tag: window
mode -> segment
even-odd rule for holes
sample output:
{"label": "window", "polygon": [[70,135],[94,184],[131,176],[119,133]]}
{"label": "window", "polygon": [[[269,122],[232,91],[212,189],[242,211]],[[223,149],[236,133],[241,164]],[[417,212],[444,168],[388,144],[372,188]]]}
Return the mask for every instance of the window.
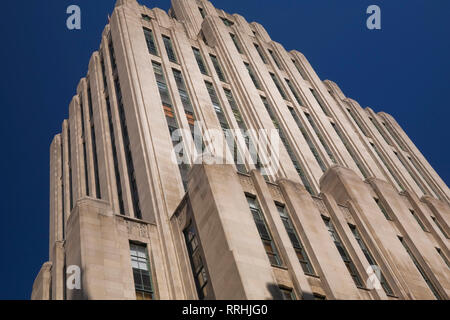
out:
{"label": "window", "polygon": [[286,83],[290,89],[296,100],[299,105],[302,106],[304,105],[296,90],[292,84],[288,79],[285,79]]}
{"label": "window", "polygon": [[273,51],[269,49],[268,51],[271,56],[273,59],[275,63],[279,70],[283,70],[283,69],[279,61],[277,56],[275,55]]}
{"label": "window", "polygon": [[264,55],[263,51],[259,45],[255,44],[254,45],[259,55],[264,63],[267,64],[267,60],[265,56]]}
{"label": "window", "polygon": [[230,33],[230,35],[233,41],[238,52],[241,54],[243,53],[239,42],[235,34]]}
{"label": "window", "polygon": [[293,108],[289,107],[289,112],[290,110],[291,114],[295,121],[308,145],[316,160],[323,172],[325,172],[327,168],[315,146],[308,134],[303,124]]}
{"label": "window", "polygon": [[448,260],[445,256],[440,248],[436,248],[436,250],[446,264],[450,269],[450,265]]}
{"label": "window", "polygon": [[[370,265],[371,266],[373,266],[380,268],[373,257],[363,240],[359,232],[356,227],[356,226],[349,224],[349,226],[359,246],[363,252],[366,258]],[[377,276],[380,283],[380,284],[387,295],[393,295],[393,292],[391,288],[387,282],[383,274],[380,269],[379,275],[377,272],[374,272],[376,276]]]}
{"label": "window", "polygon": [[[242,135],[245,140],[246,145],[248,150],[250,151],[250,155],[252,159],[253,163],[258,170],[262,169],[261,168],[260,160],[259,155],[257,152],[257,145],[253,141],[251,137],[247,132],[247,127],[241,114],[237,104],[231,91],[231,90],[224,88],[224,91],[231,108],[233,112],[234,117],[238,125]],[[269,179],[265,173],[263,175],[266,180]]]}
{"label": "window", "polygon": [[95,130],[95,128],[93,116],[93,112],[92,95],[90,86],[89,85],[87,91],[88,99],[88,103],[89,117],[91,136],[91,140],[93,159],[94,165],[95,187],[96,197],[97,199],[101,199],[101,193],[99,173],[98,159],[97,150]]}
{"label": "window", "polygon": [[414,210],[410,209],[409,210],[412,215],[423,231],[428,232],[422,222],[416,214]]}
{"label": "window", "polygon": [[81,120],[80,118],[81,124],[81,134],[82,140],[83,154],[84,174],[85,181],[84,179],[85,185],[86,194],[88,197],[90,193],[89,186],[89,177],[87,161],[87,150],[85,136],[85,117],[83,100],[83,96],[81,94],[79,97],[80,104]]}
{"label": "window", "polygon": [[284,132],[280,126],[278,120],[269,103],[265,97],[261,96],[262,101],[275,127],[279,133],[280,139],[285,147],[288,154],[306,190],[311,194],[313,194],[313,190],[304,170],[300,165],[284,133]]}
{"label": "window", "polygon": [[432,216],[431,217],[432,219],[438,228],[447,239],[449,238],[443,228],[439,222],[436,217]]}
{"label": "window", "polygon": [[280,290],[282,295],[283,300],[296,300],[296,298],[295,294],[291,288],[279,287]]}
{"label": "window", "polygon": [[234,24],[233,22],[226,18],[220,17],[224,24],[229,27],[233,26]]}
{"label": "window", "polygon": [[299,72],[301,76],[304,79],[302,80],[307,80],[308,78],[305,72],[299,65],[296,60],[293,59],[292,61],[294,65]]}
{"label": "window", "polygon": [[418,164],[412,157],[408,156],[409,161],[411,162],[414,167],[419,173],[422,177],[428,184],[428,185],[438,199],[441,200],[441,198],[439,195],[439,190],[438,192],[434,185],[434,184],[426,179],[426,175],[419,165]]}
{"label": "window", "polygon": [[337,162],[334,156],[334,155],[326,142],[319,130],[314,120],[309,113],[305,113],[305,115],[308,121],[316,134],[316,135],[324,148],[328,155],[332,161],[332,162],[336,164]]}
{"label": "window", "polygon": [[140,202],[138,190],[136,181],[135,172],[129,137],[128,128],[126,118],[125,111],[122,98],[122,93],[119,79],[117,75],[115,76],[114,83],[116,94],[118,109],[120,123],[120,127],[122,132],[122,136],[125,156],[126,168],[128,175],[129,179],[128,181],[130,188],[134,213],[134,216],[138,219],[142,219],[142,213],[140,207]]}
{"label": "window", "polygon": [[304,273],[307,274],[314,275],[315,273],[311,263],[302,243],[301,243],[300,239],[290,218],[285,207],[281,204],[275,203],[280,216],[292,244],[297,255],[297,257],[302,267]]}
{"label": "window", "polygon": [[[181,134],[175,134],[179,127],[175,111],[173,107],[172,102],[166,82],[162,67],[158,62],[152,61],[153,68],[159,91],[163,109],[166,119],[169,132],[171,136],[173,146],[175,147],[182,142],[182,138]],[[186,190],[187,186],[188,174],[190,167],[185,161],[181,161],[178,165],[184,188]],[[183,155],[179,154],[180,158]],[[181,85],[178,82],[177,85]]]}
{"label": "window", "polygon": [[226,82],[225,76],[222,70],[219,62],[217,57],[213,55],[210,55],[210,57],[212,61],[214,67],[218,76],[221,81]]}
{"label": "window", "polygon": [[392,170],[385,161],[376,145],[372,143],[370,143],[370,144],[375,152],[378,156],[378,157],[384,165],[402,191],[403,190],[405,189],[397,177],[393,172]]}
{"label": "window", "polygon": [[238,171],[242,173],[247,173],[246,167],[238,149],[237,144],[233,136],[229,136],[230,132],[230,127],[227,119],[220,104],[220,102],[217,96],[216,92],[212,83],[205,81],[205,84],[211,99],[213,107],[223,131],[229,150],[233,157],[234,162]]}
{"label": "window", "polygon": [[416,258],[411,251],[405,240],[401,237],[400,236],[398,237],[403,246],[421,275],[431,291],[438,300],[442,300],[442,299],[437,291],[435,287],[419,263]]}
{"label": "window", "polygon": [[398,144],[402,150],[406,152],[408,151],[405,145],[398,135],[397,135],[391,127],[384,122],[382,122],[383,125],[390,134]]}
{"label": "window", "polygon": [[284,100],[288,100],[288,99],[277,78],[274,73],[270,73],[270,75],[272,79],[280,94]]}
{"label": "window", "polygon": [[422,192],[423,194],[427,194],[427,192],[424,188],[422,184],[415,175],[406,164],[397,152],[394,151],[394,153],[404,168],[409,174],[419,188]]}
{"label": "window", "polygon": [[151,54],[157,56],[158,54],[158,53],[152,30],[145,28],[143,28],[146,42],[147,44],[148,49],[150,53]]}
{"label": "window", "polygon": [[130,248],[131,262],[132,266],[137,300],[154,300],[155,298],[150,267],[149,259],[146,246],[130,243]]}
{"label": "window", "polygon": [[282,263],[272,237],[258,203],[256,199],[250,196],[246,196],[251,212],[257,228],[267,255],[271,264],[277,266],[281,266]]}
{"label": "window", "polygon": [[364,286],[363,285],[360,277],[355,266],[343,244],[332,223],[330,219],[326,217],[322,216],[322,218],[327,228],[330,235],[333,240],[336,247],[341,256],[341,257],[345,264],[356,286],[360,288]]}
{"label": "window", "polygon": [[359,120],[351,109],[348,108],[347,110],[349,114],[355,123],[356,123],[358,127],[361,131],[366,137],[370,137],[369,136],[367,132],[360,122]]}
{"label": "window", "polygon": [[378,198],[374,198],[374,199],[380,210],[382,212],[386,219],[391,221],[393,220],[389,215],[379,199]]}
{"label": "window", "polygon": [[326,296],[316,293],[313,293],[314,300],[326,300]]}
{"label": "window", "polygon": [[200,7],[198,8],[201,15],[203,19],[204,19],[206,15],[204,9]]}
{"label": "window", "polygon": [[189,227],[184,231],[185,239],[188,252],[190,258],[191,266],[198,295],[199,300],[205,300],[208,296],[208,282],[209,282],[203,256],[201,252],[200,243],[198,237],[197,232],[192,222]]}
{"label": "window", "polygon": [[166,36],[162,36],[163,40],[166,50],[169,60],[174,63],[177,63],[177,60],[176,55],[173,48],[172,42],[170,38]]}
{"label": "window", "polygon": [[330,115],[322,100],[319,96],[315,89],[310,89],[311,92],[317,102],[325,114],[325,115],[330,116]]}
{"label": "window", "polygon": [[257,79],[252,67],[247,63],[244,62],[245,65],[248,71],[252,81],[257,89],[260,90],[261,90],[261,88],[258,79]]}
{"label": "window", "polygon": [[[182,103],[186,116],[194,142],[201,141],[203,137],[197,137],[200,139],[196,139],[195,134],[195,127],[194,129],[196,119],[193,107],[192,106],[187,90],[183,76],[181,71],[176,69],[172,69],[175,80]],[[199,143],[196,143],[196,147],[198,151],[202,147],[197,145]]]}
{"label": "window", "polygon": [[347,140],[342,132],[339,128],[335,123],[331,123],[331,124],[339,138],[340,138],[345,147],[360,171],[364,178],[368,177],[366,170],[365,170],[349,144],[348,140]]}
{"label": "window", "polygon": [[151,17],[145,14],[142,14],[141,16],[143,20],[147,21],[148,22],[152,21],[151,20]]}
{"label": "window", "polygon": [[192,50],[193,48],[194,55],[200,70],[202,74],[207,75],[208,75],[208,71],[205,64],[203,60],[203,58],[199,49],[193,47]]}
{"label": "window", "polygon": [[109,97],[106,98],[106,103],[108,120],[110,135],[112,150],[114,166],[114,170],[115,174],[117,189],[119,205],[120,214],[124,215],[125,214],[124,210],[124,206],[121,181],[118,159],[116,146],[115,139],[115,132],[113,123],[111,107]]}
{"label": "window", "polygon": [[369,119],[372,123],[383,138],[388,145],[392,146],[392,144],[390,140],[389,140],[384,132],[380,127],[378,124],[378,122],[371,117],[369,117]]}

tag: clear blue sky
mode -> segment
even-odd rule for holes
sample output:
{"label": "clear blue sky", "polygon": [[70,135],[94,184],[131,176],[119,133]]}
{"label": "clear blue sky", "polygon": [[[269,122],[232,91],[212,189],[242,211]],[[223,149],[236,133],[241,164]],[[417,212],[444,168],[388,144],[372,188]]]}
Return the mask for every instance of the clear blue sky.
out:
{"label": "clear blue sky", "polygon": [[[338,83],[346,95],[377,111],[383,110],[394,116],[436,170],[447,183],[450,179],[449,156],[449,102],[447,98],[450,92],[450,23],[448,19],[450,0],[397,0],[393,1],[361,0],[279,0],[275,1],[253,0],[217,0],[212,3],[230,13],[241,13],[249,22],[257,21],[264,25],[274,40],[283,44],[287,50],[296,49],[305,54],[322,79],[329,79]],[[28,1],[2,1],[1,37],[2,43],[0,52],[1,70],[0,85],[2,155],[0,161],[2,176],[1,191],[0,257],[0,299],[29,299],[34,278],[42,265],[48,258],[49,146],[53,136],[60,131],[62,120],[68,116],[68,104],[75,92],[79,79],[85,75],[90,55],[99,45],[101,33],[114,6],[114,0],[28,0]],[[382,31],[370,31],[365,27],[366,9],[370,4],[378,4],[382,10]],[[82,12],[82,31],[70,31],[65,28],[66,8],[72,4],[80,5]],[[141,0],[142,4],[167,10],[170,6],[169,0]]]}

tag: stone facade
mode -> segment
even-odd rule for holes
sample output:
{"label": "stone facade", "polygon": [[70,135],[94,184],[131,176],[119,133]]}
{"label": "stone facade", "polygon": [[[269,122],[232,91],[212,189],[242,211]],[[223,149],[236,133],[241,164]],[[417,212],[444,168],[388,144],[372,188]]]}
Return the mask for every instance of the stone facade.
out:
{"label": "stone facade", "polygon": [[[118,0],[110,21],[103,33],[100,49],[92,55],[86,77],[81,80],[69,108],[69,119],[64,121],[50,148],[50,228],[49,261],[44,264],[33,286],[32,299],[135,299],[141,296],[156,299],[448,299],[450,294],[449,250],[450,190],[393,118],[385,113],[362,107],[344,94],[334,82],[320,80],[306,58],[298,51],[286,51],[281,44],[273,41],[262,26],[237,14],[229,15],[205,0],[173,0],[169,14],[158,8],[149,9],[132,0]],[[278,152],[280,168],[263,175],[260,167],[247,159],[240,170],[236,164],[212,164],[205,161],[182,168],[172,160],[174,153],[171,122],[184,130],[180,138],[190,159],[198,158],[190,131],[194,118],[203,132],[214,129],[222,132],[224,120],[233,129],[277,129],[282,139],[278,150],[271,144],[264,152]],[[140,274],[149,275],[152,289],[138,287],[132,245],[146,249],[147,261]],[[68,287],[69,268],[76,265],[81,271],[79,288]],[[212,136],[204,135],[209,157],[223,157]],[[238,151],[245,151],[248,146],[242,136],[236,138]],[[215,93],[217,101],[211,101],[211,87]],[[259,140],[252,132],[250,139]]]}

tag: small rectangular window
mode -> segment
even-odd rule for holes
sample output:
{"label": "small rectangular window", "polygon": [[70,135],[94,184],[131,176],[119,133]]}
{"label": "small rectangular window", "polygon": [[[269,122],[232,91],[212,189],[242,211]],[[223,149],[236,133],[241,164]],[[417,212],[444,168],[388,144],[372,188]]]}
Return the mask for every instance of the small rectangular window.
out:
{"label": "small rectangular window", "polygon": [[314,300],[326,300],[326,296],[316,293],[313,293]]}
{"label": "small rectangular window", "polygon": [[169,60],[174,63],[178,63],[177,60],[177,58],[174,50],[173,47],[171,39],[168,37],[163,35],[162,37]]}
{"label": "small rectangular window", "polygon": [[330,116],[330,115],[324,103],[316,91],[317,90],[311,89],[310,90],[311,92],[317,102],[325,114],[325,115]]}
{"label": "small rectangular window", "polygon": [[141,16],[143,20],[150,22],[151,20],[150,16],[146,15],[147,14],[142,14]]}
{"label": "small rectangular window", "polygon": [[199,68],[202,74],[207,75],[208,75],[208,71],[203,59],[202,55],[199,49],[198,49],[194,47],[191,49],[193,49],[194,55],[197,62]]}
{"label": "small rectangular window", "polygon": [[297,300],[295,294],[291,288],[279,287],[280,290],[282,294],[283,300]]}
{"label": "small rectangular window", "polygon": [[203,19],[204,19],[206,15],[204,9],[200,7],[198,8],[201,15]]}
{"label": "small rectangular window", "polygon": [[143,28],[146,42],[147,44],[148,49],[150,53],[151,54],[157,56],[158,54],[157,47],[154,38],[153,31],[147,28]]}
{"label": "small rectangular window", "polygon": [[297,92],[297,91],[292,84],[290,80],[286,79],[285,78],[286,83],[290,89],[295,98],[297,102],[300,106],[304,106],[304,104]]}
{"label": "small rectangular window", "polygon": [[233,41],[238,52],[241,54],[243,53],[239,42],[235,34],[230,33],[230,35]]}
{"label": "small rectangular window", "polygon": [[305,113],[305,115],[308,121],[316,134],[317,137],[321,143],[327,153],[329,157],[333,163],[337,164],[337,162],[332,151],[331,150],[324,138],[311,115],[307,113]]}
{"label": "small rectangular window", "polygon": [[272,73],[269,73],[272,79],[280,94],[284,100],[288,100],[288,99],[276,76]]}
{"label": "small rectangular window", "polygon": [[283,69],[278,59],[278,58],[273,51],[269,49],[268,51],[271,56],[273,59],[275,63],[279,70],[283,70]]}
{"label": "small rectangular window", "polygon": [[136,300],[154,300],[155,298],[153,286],[150,266],[148,254],[146,246],[132,243],[130,243],[130,254],[136,293]]}
{"label": "small rectangular window", "polygon": [[308,80],[308,78],[304,70],[301,68],[296,60],[292,59],[292,61],[294,65],[299,72],[301,76],[303,79],[304,80]]}
{"label": "small rectangular window", "polygon": [[374,198],[374,199],[380,210],[382,212],[386,219],[391,221],[393,220],[389,215],[384,207],[378,198]]}
{"label": "small rectangular window", "polygon": [[254,83],[255,87],[259,90],[261,90],[261,88],[258,80],[254,72],[252,67],[247,63],[244,62],[245,65],[248,71],[253,83]]}
{"label": "small rectangular window", "polygon": [[416,214],[414,210],[411,209],[409,210],[412,215],[416,221],[423,231],[428,232],[420,219]]}
{"label": "small rectangular window", "polygon": [[265,56],[264,55],[263,51],[259,45],[255,44],[254,43],[255,48],[257,51],[262,60],[266,65],[267,63],[267,61]]}
{"label": "small rectangular window", "polygon": [[221,19],[226,26],[230,27],[234,25],[234,22],[233,22],[226,18],[221,17]]}
{"label": "small rectangular window", "polygon": [[436,250],[446,264],[450,269],[450,265],[448,260],[440,248],[436,248]]}
{"label": "small rectangular window", "polygon": [[226,80],[225,76],[223,72],[220,64],[217,57],[213,55],[210,55],[210,57],[212,61],[214,67],[218,76],[221,81],[226,82]]}

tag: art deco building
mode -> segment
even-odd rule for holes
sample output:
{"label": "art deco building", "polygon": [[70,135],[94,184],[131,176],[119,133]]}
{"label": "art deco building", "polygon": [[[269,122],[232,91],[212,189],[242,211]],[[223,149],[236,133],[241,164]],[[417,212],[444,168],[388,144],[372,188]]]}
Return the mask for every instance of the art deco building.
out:
{"label": "art deco building", "polygon": [[[132,0],[119,0],[103,33],[99,51],[92,54],[86,78],[81,79],[60,134],[56,135],[50,148],[50,228],[49,261],[44,264],[33,285],[32,299],[448,299],[450,295],[449,248],[450,190],[391,115],[363,107],[343,93],[335,82],[321,80],[303,55],[297,51],[287,51],[270,37],[264,27],[237,14],[229,15],[205,0],[173,0],[169,13],[157,8],[149,9]],[[225,158],[245,160],[222,164],[210,160],[224,158],[211,132],[229,133],[234,128]],[[260,129],[277,133],[278,143],[268,143],[255,158],[244,157],[251,145],[261,145]],[[180,164],[173,160],[180,144],[184,156],[202,161]],[[279,155],[279,165],[275,170],[265,165],[270,155]],[[77,268],[80,272],[80,286],[76,286]],[[203,136],[200,146],[192,142]]]}

